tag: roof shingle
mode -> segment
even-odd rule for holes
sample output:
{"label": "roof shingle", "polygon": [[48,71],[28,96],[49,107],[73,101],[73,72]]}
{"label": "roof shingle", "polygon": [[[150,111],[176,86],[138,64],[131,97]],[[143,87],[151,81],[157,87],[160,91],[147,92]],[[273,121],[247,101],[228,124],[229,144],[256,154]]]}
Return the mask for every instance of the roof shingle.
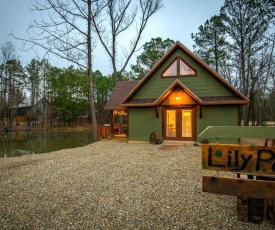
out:
{"label": "roof shingle", "polygon": [[115,87],[113,90],[111,95],[104,108],[106,110],[119,110],[117,109],[125,110],[126,108],[120,106],[120,104],[123,100],[134,88],[139,82],[139,80],[134,80],[136,81],[119,81],[117,82]]}

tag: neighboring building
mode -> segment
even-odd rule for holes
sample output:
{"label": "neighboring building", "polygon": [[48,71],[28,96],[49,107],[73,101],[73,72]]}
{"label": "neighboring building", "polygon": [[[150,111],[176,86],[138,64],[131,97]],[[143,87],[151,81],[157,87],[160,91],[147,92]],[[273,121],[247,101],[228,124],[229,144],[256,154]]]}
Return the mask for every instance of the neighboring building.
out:
{"label": "neighboring building", "polygon": [[249,100],[232,86],[212,69],[179,42],[176,43],[158,62],[141,81],[118,82],[111,95],[105,107],[106,110],[111,110],[112,114],[112,126],[114,131],[114,115],[119,111],[124,111],[128,117],[127,126],[128,140],[148,140],[152,132],[157,132],[159,136],[165,140],[196,141],[199,134],[208,126],[236,126],[240,125],[240,116],[241,106],[249,103]]}
{"label": "neighboring building", "polygon": [[34,123],[38,125],[44,120],[42,119],[46,120],[49,113],[50,107],[50,105],[48,101],[45,97],[42,97],[34,100],[34,105],[32,109],[31,106],[31,99],[29,98],[26,99],[15,108],[16,110],[14,121],[17,123],[15,124],[25,123],[29,121],[36,122]]}

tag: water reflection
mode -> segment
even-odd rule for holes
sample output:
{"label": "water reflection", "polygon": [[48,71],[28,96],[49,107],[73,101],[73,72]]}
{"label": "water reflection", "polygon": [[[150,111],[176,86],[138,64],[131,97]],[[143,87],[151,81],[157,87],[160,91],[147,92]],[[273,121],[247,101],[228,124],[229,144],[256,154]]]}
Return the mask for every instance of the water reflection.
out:
{"label": "water reflection", "polygon": [[50,132],[45,133],[41,132],[11,132],[4,134],[0,135],[0,158],[28,155],[31,154],[36,154],[50,152],[58,150],[78,147],[86,145],[92,143],[92,132],[85,131],[79,132]]}

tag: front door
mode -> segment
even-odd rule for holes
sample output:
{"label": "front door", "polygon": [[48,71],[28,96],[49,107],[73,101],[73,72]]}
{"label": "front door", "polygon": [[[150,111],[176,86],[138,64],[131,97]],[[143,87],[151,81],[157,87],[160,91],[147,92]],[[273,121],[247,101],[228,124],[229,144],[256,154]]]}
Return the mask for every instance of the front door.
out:
{"label": "front door", "polygon": [[164,139],[169,140],[193,141],[195,140],[195,112],[194,108],[184,108],[180,109],[178,108],[170,108],[168,109],[164,109]]}

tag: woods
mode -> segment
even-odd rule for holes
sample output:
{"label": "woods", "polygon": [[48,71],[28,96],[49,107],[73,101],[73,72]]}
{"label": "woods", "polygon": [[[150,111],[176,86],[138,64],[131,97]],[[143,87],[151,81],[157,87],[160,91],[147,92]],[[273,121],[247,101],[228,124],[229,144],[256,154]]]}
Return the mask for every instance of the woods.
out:
{"label": "woods", "polygon": [[[32,59],[29,64],[23,67],[18,59],[13,59],[1,64],[1,86],[0,90],[1,94],[1,104],[0,108],[1,114],[1,127],[6,127],[11,128],[15,121],[16,117],[21,116],[27,116],[29,121],[28,126],[33,118],[36,122],[39,116],[43,115],[42,107],[36,108],[36,104],[42,99],[47,103],[51,105],[51,109],[46,112],[46,117],[40,119],[40,127],[48,129],[57,126],[69,125],[73,121],[80,120],[91,116],[90,112],[89,95],[87,80],[87,75],[86,71],[71,66],[67,68],[60,68],[53,66],[46,60],[40,60]],[[105,123],[109,115],[104,112],[103,107],[112,86],[108,77],[104,77],[99,71],[95,71],[92,76],[95,83],[94,93],[96,113],[99,123]],[[48,123],[43,123],[48,119]]]}
{"label": "woods", "polygon": [[274,13],[275,5],[273,1],[265,0],[238,0],[230,1],[226,0],[218,16],[214,16],[203,25],[199,27],[199,33],[191,35],[195,43],[194,47],[196,54],[219,73],[223,77],[247,97],[251,101],[248,106],[243,107],[242,114],[244,125],[248,125],[250,121],[254,125],[264,125],[266,121],[275,119],[273,95],[275,87],[274,82],[275,77],[274,48],[275,40]]}
{"label": "woods", "polygon": [[[11,41],[1,45],[0,62],[0,121],[1,127],[10,127],[16,124],[15,118],[21,115],[27,116],[29,127],[34,120],[43,129],[70,124],[88,117],[95,128],[99,124],[108,123],[109,113],[103,109],[115,84],[119,80],[141,79],[149,71],[175,42],[169,38],[165,39],[158,37],[144,43],[140,52],[130,70],[126,70],[130,60],[140,45],[140,38],[150,18],[162,8],[163,4],[161,0],[147,1],[91,1],[65,1],[49,0],[44,2],[36,0],[31,7],[35,11],[49,12],[48,20],[35,21],[31,23],[26,37],[14,37],[30,47],[41,47],[48,53],[70,61],[72,65],[66,68],[62,68],[52,65],[49,60],[33,58],[28,64],[23,65],[17,56],[15,47]],[[198,28],[198,32],[191,34],[194,44],[193,48],[197,56],[210,66],[232,85],[250,100],[250,105],[242,107],[242,119],[245,125],[265,125],[267,121],[275,121],[275,70],[274,53],[275,39],[274,2],[270,0],[226,0],[219,15],[214,15]],[[112,74],[105,76],[98,70],[93,69],[93,50],[100,44],[106,52],[106,59],[112,69]],[[130,47],[120,44],[122,34],[126,34],[130,26],[137,29],[134,37],[129,37]],[[27,110],[21,109],[28,98]],[[41,98],[44,102],[37,107]],[[121,58],[119,51],[123,54]]]}
{"label": "woods", "polygon": [[[88,100],[94,135],[94,140],[98,141],[97,124],[94,96],[94,84],[92,75],[93,71],[92,63],[93,51],[96,47],[95,42],[96,38],[101,42],[111,60],[113,69],[114,83],[116,82],[129,61],[131,57],[136,50],[142,33],[151,16],[157,12],[162,6],[162,0],[153,0],[137,1],[133,2],[129,0],[118,1],[114,0],[99,1],[95,0],[75,1],[50,0],[44,1],[34,0],[31,9],[32,11],[46,12],[48,16],[45,20],[42,16],[40,21],[34,20],[29,26],[26,37],[12,36],[31,47],[36,46],[40,47],[50,53],[68,61],[85,71],[87,76],[88,88]],[[117,72],[117,54],[118,36],[127,30],[132,25],[137,27],[137,35],[131,42],[130,52],[128,53],[124,50],[124,56],[127,58],[121,70]],[[107,23],[103,22],[106,18],[110,18]],[[107,35],[110,31],[110,36]]]}

